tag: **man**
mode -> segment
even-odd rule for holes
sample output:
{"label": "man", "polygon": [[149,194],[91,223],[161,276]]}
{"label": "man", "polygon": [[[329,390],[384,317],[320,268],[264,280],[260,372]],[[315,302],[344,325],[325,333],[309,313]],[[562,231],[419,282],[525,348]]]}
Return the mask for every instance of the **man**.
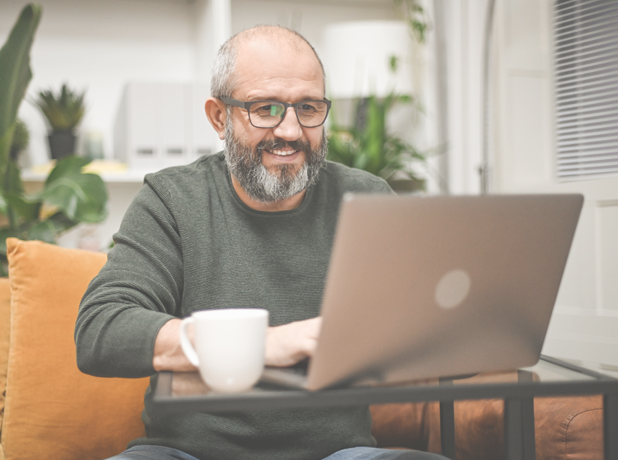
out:
{"label": "man", "polygon": [[[266,342],[266,364],[288,366],[312,355],[320,329],[319,307],[341,198],[345,192],[392,193],[384,181],[368,174],[325,161],[326,144],[323,124],[328,113],[322,66],[312,47],[299,35],[284,28],[267,26],[251,29],[231,38],[221,49],[214,64],[212,94],[205,104],[207,117],[225,143],[225,153],[147,176],[143,187],[126,214],[105,267],[90,285],[81,304],[75,332],[78,365],[83,372],[99,376],[142,377],[163,370],[181,371],[194,370],[179,347],[179,320],[197,309],[255,307],[269,309],[271,323]],[[143,417],[148,437],[132,441],[129,450],[115,459],[310,459],[431,458],[430,454],[393,452],[372,448],[375,442],[370,434],[370,415],[367,407],[252,412],[223,415],[197,413],[162,417],[153,414],[151,390],[146,393]]]}

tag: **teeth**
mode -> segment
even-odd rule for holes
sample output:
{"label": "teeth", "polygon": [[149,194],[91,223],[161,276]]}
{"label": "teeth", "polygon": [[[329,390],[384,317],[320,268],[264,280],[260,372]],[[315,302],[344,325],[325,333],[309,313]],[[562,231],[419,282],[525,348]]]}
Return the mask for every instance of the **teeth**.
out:
{"label": "teeth", "polygon": [[288,156],[293,154],[297,152],[294,150],[272,150],[271,153],[272,153],[279,156]]}

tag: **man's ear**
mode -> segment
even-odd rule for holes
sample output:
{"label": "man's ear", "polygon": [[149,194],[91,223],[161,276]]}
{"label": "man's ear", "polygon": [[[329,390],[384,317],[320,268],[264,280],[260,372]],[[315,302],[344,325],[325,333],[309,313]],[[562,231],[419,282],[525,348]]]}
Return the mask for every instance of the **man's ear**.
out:
{"label": "man's ear", "polygon": [[222,141],[225,137],[226,111],[226,107],[223,102],[216,98],[211,97],[206,100],[205,107],[206,116],[213,127],[217,132]]}

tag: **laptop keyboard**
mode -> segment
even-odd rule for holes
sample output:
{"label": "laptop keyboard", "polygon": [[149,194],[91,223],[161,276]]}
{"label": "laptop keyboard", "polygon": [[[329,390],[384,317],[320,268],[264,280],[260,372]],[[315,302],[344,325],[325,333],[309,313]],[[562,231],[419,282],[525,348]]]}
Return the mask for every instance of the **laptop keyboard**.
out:
{"label": "laptop keyboard", "polygon": [[308,372],[309,360],[310,359],[306,359],[304,360],[299,362],[292,366],[291,366],[287,368],[295,374],[303,376],[306,376]]}

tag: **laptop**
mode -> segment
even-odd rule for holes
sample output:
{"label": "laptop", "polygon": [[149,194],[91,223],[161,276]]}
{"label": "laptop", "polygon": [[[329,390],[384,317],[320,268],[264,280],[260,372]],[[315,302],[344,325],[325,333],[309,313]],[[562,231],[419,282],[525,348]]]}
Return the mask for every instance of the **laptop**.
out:
{"label": "laptop", "polygon": [[341,208],[321,308],[323,322],[316,352],[305,369],[266,367],[261,382],[311,390],[341,386],[379,384],[508,370],[534,365],[538,361],[583,203],[583,195],[505,195],[437,197],[346,195]]}

